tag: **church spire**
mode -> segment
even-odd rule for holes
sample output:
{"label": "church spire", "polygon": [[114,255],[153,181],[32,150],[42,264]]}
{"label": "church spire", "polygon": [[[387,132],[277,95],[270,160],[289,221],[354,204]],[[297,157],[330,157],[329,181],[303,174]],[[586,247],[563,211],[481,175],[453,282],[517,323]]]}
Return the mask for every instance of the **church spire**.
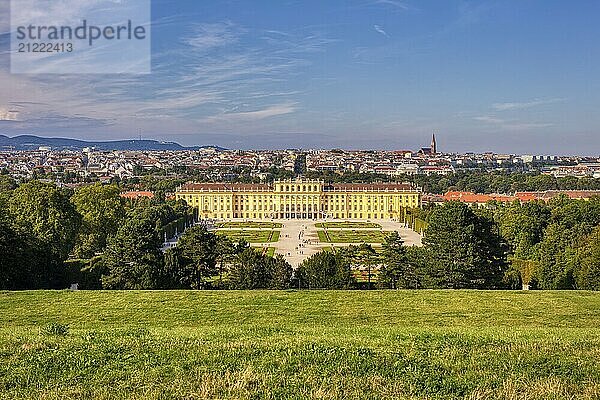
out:
{"label": "church spire", "polygon": [[435,133],[434,132],[432,136],[431,149],[431,153],[433,154],[437,154],[437,145]]}

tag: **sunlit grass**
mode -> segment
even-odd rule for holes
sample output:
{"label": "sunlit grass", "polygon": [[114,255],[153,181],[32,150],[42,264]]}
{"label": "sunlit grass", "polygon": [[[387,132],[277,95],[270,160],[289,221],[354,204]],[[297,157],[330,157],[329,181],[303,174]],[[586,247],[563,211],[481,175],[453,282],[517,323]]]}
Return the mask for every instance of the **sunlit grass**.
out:
{"label": "sunlit grass", "polygon": [[365,230],[359,230],[355,231],[351,230],[327,230],[325,231],[318,231],[318,235],[320,242],[325,243],[382,243],[385,241],[385,237],[389,232]]}
{"label": "sunlit grass", "polygon": [[273,247],[255,247],[256,251],[257,251],[260,253],[269,257],[274,257],[276,249]]}
{"label": "sunlit grass", "polygon": [[132,398],[167,399],[189,398],[284,399],[326,398],[425,399],[595,399],[600,395],[600,294],[585,292],[474,292],[470,291],[258,292],[44,292],[0,293],[0,398],[61,399],[89,398],[110,399]]}
{"label": "sunlit grass", "polygon": [[249,243],[274,243],[279,241],[280,235],[280,231],[266,230],[238,230],[229,229],[225,230],[218,230],[216,234],[226,236],[233,241],[236,242],[240,240],[244,240]]}

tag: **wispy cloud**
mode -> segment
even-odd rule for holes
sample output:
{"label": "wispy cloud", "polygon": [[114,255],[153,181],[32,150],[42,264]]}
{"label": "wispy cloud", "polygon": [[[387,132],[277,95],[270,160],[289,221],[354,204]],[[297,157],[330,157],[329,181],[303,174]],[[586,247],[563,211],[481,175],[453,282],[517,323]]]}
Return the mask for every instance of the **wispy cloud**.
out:
{"label": "wispy cloud", "polygon": [[505,123],[505,120],[495,117],[485,115],[487,116],[479,116],[473,117],[473,120],[481,122],[496,124],[501,124]]}
{"label": "wispy cloud", "polygon": [[554,123],[532,122],[525,122],[514,120],[508,120],[488,115],[479,116],[473,117],[473,120],[487,124],[496,128],[500,130],[515,131],[523,131],[547,128],[554,126]]}
{"label": "wispy cloud", "polygon": [[526,109],[539,106],[553,104],[563,102],[567,100],[563,98],[553,98],[551,99],[535,99],[531,101],[523,102],[512,102],[496,103],[492,105],[492,108],[498,111],[504,111],[519,110]]}
{"label": "wispy cloud", "polygon": [[385,5],[393,7],[398,9],[407,10],[409,9],[409,6],[404,2],[396,0],[376,0],[371,3],[371,4],[378,5]]}
{"label": "wispy cloud", "polygon": [[374,25],[373,27],[375,31],[383,35],[384,36],[389,37],[388,33],[379,25]]}
{"label": "wispy cloud", "polygon": [[268,121],[274,117],[293,113],[299,109],[301,90],[298,90],[298,82],[311,62],[311,54],[323,51],[333,40],[313,30],[282,32],[252,30],[229,21],[207,24],[192,24],[178,40],[157,47],[153,57],[153,74],[148,76],[124,75],[79,75],[76,79],[67,75],[44,79],[43,75],[12,75],[8,73],[8,65],[0,65],[0,119],[13,122],[11,130],[32,131],[43,129],[46,134],[74,132],[83,127],[92,128],[112,127],[111,131],[124,133],[136,131],[138,126],[156,132],[192,132],[201,130],[222,131],[234,124],[237,132],[248,131],[251,122]]}
{"label": "wispy cloud", "polygon": [[473,2],[461,1],[457,3],[457,8],[458,18],[452,23],[456,27],[465,27],[481,23],[491,12],[496,5],[492,2],[487,1]]}
{"label": "wispy cloud", "polygon": [[[515,111],[528,109],[536,107],[558,103],[567,100],[563,98],[549,98],[547,99],[536,99],[524,102],[511,102],[495,103],[490,107],[495,111],[484,115],[471,116],[470,118],[475,121],[480,122],[495,130],[518,131],[523,131],[547,128],[555,126],[555,123],[545,122],[534,122],[524,121],[513,118],[506,118],[504,112]],[[469,117],[467,112],[463,117]]]}
{"label": "wispy cloud", "polygon": [[229,21],[228,22],[208,24],[197,24],[194,28],[194,34],[183,40],[195,50],[199,52],[206,52],[219,47],[230,45],[236,42],[242,33],[241,29]]}
{"label": "wispy cloud", "polygon": [[0,121],[17,121],[18,119],[18,112],[15,110],[8,110],[10,109],[0,107]]}
{"label": "wispy cloud", "polygon": [[248,111],[232,112],[228,112],[215,116],[210,117],[206,119],[206,122],[218,122],[222,121],[229,122],[244,122],[257,121],[269,118],[292,113],[296,111],[297,107],[295,103],[286,103],[282,104],[274,105],[263,109]]}

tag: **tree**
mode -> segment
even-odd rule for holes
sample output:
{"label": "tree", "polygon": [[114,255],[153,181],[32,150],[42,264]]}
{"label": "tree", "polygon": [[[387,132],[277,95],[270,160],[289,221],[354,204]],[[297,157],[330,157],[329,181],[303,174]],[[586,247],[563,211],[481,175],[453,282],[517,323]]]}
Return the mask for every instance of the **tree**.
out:
{"label": "tree", "polygon": [[268,288],[271,278],[271,274],[268,267],[266,258],[253,248],[247,248],[237,256],[235,260],[231,266],[229,279],[232,289],[264,289]]}
{"label": "tree", "polygon": [[292,281],[293,273],[293,269],[291,265],[286,261],[282,255],[279,254],[274,257],[270,257],[266,256],[270,271],[270,279],[267,288],[277,290],[289,289],[291,285]]}
{"label": "tree", "polygon": [[578,247],[587,236],[593,233],[594,229],[600,224],[600,198],[593,198],[587,201],[572,200],[565,196],[560,196],[548,202],[551,212],[550,224],[545,231],[543,241],[539,244],[538,253],[539,267],[536,271],[536,279],[540,288],[549,290],[572,289],[577,287],[575,274],[578,267],[572,261],[577,258]]}
{"label": "tree", "polygon": [[398,232],[393,232],[387,236],[383,246],[383,265],[380,274],[380,280],[389,284],[392,289],[408,288],[415,289],[419,287],[419,280],[417,271],[414,264],[409,263],[403,241]]}
{"label": "tree", "polygon": [[179,247],[174,247],[167,250],[164,254],[164,271],[165,275],[163,281],[165,289],[185,289],[179,278],[179,276],[181,269],[181,256]]}
{"label": "tree", "polygon": [[68,287],[70,278],[64,262],[72,251],[81,221],[81,217],[70,202],[69,197],[70,193],[51,184],[33,181],[20,186],[3,197],[8,204],[8,209],[0,204],[0,208],[5,209],[2,239],[9,248],[5,248],[6,259],[2,267],[5,272],[12,271],[10,287],[17,289],[60,289]]}
{"label": "tree", "polygon": [[53,185],[36,181],[32,182],[20,185],[12,194],[9,201],[10,214],[14,221],[15,226],[22,231],[30,232],[46,246],[50,253],[48,256],[55,256],[59,262],[66,260],[69,254],[73,249],[79,230],[81,222],[81,216],[70,201],[69,194]]}
{"label": "tree", "polygon": [[510,250],[516,259],[534,259],[536,256],[536,246],[543,240],[544,232],[551,218],[551,211],[545,204],[538,202],[529,202],[522,205],[518,200],[508,206],[497,208],[495,215],[495,220],[498,224],[500,228],[500,232],[510,246]]}
{"label": "tree", "polygon": [[81,258],[91,258],[97,253],[103,252],[106,246],[108,239],[116,234],[124,218],[125,213],[123,200],[120,196],[120,191],[118,187],[113,185],[108,186],[98,183],[93,185],[83,187],[77,191],[72,198],[72,201],[78,211],[83,217],[82,225],[75,250],[75,256]]}
{"label": "tree", "polygon": [[526,289],[535,284],[535,272],[539,264],[538,260],[540,244],[544,238],[545,231],[551,219],[551,210],[546,204],[540,201],[523,203],[518,200],[508,205],[498,204],[494,212],[494,219],[498,225],[502,236],[507,242],[509,246],[509,258],[511,267],[505,274],[504,281],[512,288],[522,287]]}
{"label": "tree", "polygon": [[219,285],[222,285],[223,281],[223,275],[228,271],[238,255],[242,253],[246,249],[250,247],[250,245],[242,239],[238,242],[234,243],[226,236],[220,236],[216,248],[217,259],[216,257],[219,279]]}
{"label": "tree", "polygon": [[155,222],[147,219],[131,219],[126,221],[118,231],[115,237],[110,238],[108,245],[103,257],[103,266],[107,273],[101,277],[103,289],[133,289],[137,290],[162,288],[161,284],[163,272],[162,266],[163,256],[159,248],[161,241],[155,227]]}
{"label": "tree", "polygon": [[296,273],[301,287],[312,289],[347,289],[353,281],[350,263],[348,259],[339,252],[332,253],[328,252],[320,252],[303,261]]}
{"label": "tree", "polygon": [[178,253],[180,257],[179,262],[180,267],[176,277],[182,285],[187,288],[201,289],[205,287],[206,279],[216,275],[217,271],[218,245],[219,239],[216,234],[209,232],[205,227],[199,226],[188,229],[178,242]]}
{"label": "tree", "polygon": [[571,289],[575,288],[574,272],[571,264],[568,260],[575,254],[569,254],[571,239],[567,228],[560,224],[555,223],[546,228],[544,239],[540,244],[539,249],[539,266],[535,273],[535,277],[541,289],[550,290]]}
{"label": "tree", "polygon": [[9,218],[4,207],[0,207],[0,290],[5,290],[24,289],[28,269],[26,264],[23,263],[24,259],[22,252],[23,240],[12,227],[9,222]]}
{"label": "tree", "polygon": [[575,280],[578,289],[589,290],[600,290],[600,226],[597,226],[591,234],[584,239],[577,250],[577,254],[575,258]]}
{"label": "tree", "polygon": [[15,189],[17,188],[16,182],[10,176],[4,175],[0,175],[0,196],[6,195],[7,196]]}
{"label": "tree", "polygon": [[0,223],[0,289],[11,290],[63,289],[70,283],[67,281],[68,275],[62,263],[48,256],[45,245],[33,236],[23,232],[18,232],[12,228],[10,224]]}
{"label": "tree", "polygon": [[428,272],[438,287],[443,288],[496,288],[500,286],[507,265],[505,244],[492,221],[475,213],[469,206],[458,202],[449,202],[438,208],[432,213],[423,241],[428,254],[427,264]]}
{"label": "tree", "polygon": [[346,249],[341,250],[341,254],[350,265],[358,269],[366,269],[367,275],[367,289],[371,289],[372,278],[373,276],[373,271],[378,265],[380,261],[380,258],[377,253],[370,244],[363,243],[358,246],[351,246]]}
{"label": "tree", "polygon": [[228,270],[227,282],[230,288],[241,290],[264,289],[286,289],[290,287],[293,273],[291,265],[280,255],[273,257],[264,255],[255,249],[245,246],[237,248],[241,250],[233,255],[233,260]]}

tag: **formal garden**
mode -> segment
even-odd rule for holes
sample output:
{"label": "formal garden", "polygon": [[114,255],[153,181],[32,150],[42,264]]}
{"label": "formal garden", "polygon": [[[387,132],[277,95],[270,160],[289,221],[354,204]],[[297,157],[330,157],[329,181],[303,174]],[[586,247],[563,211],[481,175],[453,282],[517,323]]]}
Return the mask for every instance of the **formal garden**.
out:
{"label": "formal garden", "polygon": [[279,241],[280,231],[270,230],[252,230],[230,229],[226,229],[224,230],[217,230],[217,235],[225,236],[234,242],[239,242],[237,241],[243,240],[249,243],[274,243]]}
{"label": "formal garden", "polygon": [[262,255],[268,257],[274,257],[276,249],[273,247],[255,247],[253,248]]}
{"label": "formal garden", "polygon": [[372,228],[381,229],[381,225],[376,223],[370,222],[341,221],[334,221],[332,222],[328,222],[318,223],[314,225],[318,228],[331,229],[370,229]]}
{"label": "formal garden", "polygon": [[385,241],[385,237],[389,232],[369,230],[324,230],[318,232],[319,241],[323,243],[369,243],[373,244],[378,243],[382,243]]}

